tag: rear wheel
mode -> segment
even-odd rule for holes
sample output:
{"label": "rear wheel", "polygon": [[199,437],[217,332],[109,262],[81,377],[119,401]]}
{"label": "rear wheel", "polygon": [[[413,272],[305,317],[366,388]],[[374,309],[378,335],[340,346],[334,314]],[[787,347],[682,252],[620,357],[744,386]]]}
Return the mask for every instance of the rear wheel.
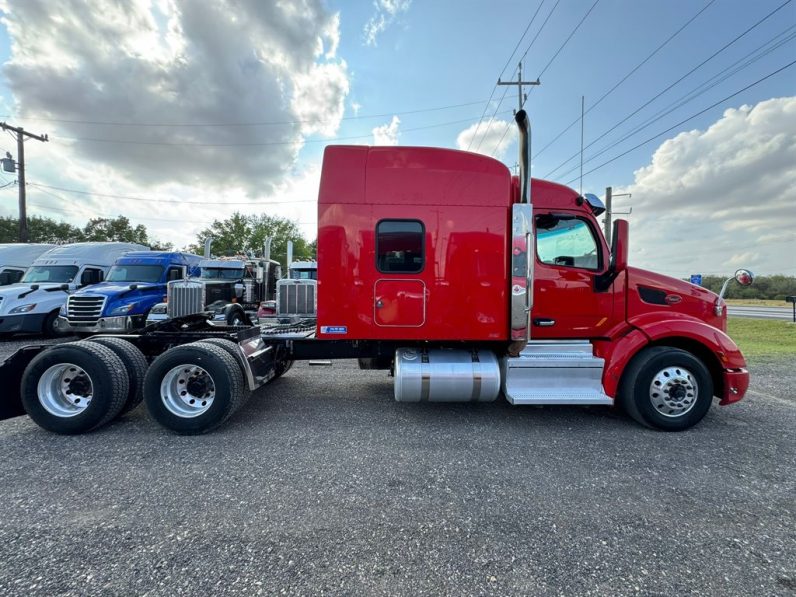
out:
{"label": "rear wheel", "polygon": [[207,338],[196,342],[192,345],[211,345],[222,349],[235,359],[239,366],[243,382],[243,396],[245,402],[252,396],[246,378],[244,358],[236,343],[230,340],[222,338]]}
{"label": "rear wheel", "polygon": [[121,359],[107,347],[88,342],[81,341],[56,346],[46,350],[33,359],[24,372],[21,385],[23,405],[27,414],[40,426],[50,431],[63,434],[74,434],[86,432],[99,427],[113,419],[123,409],[129,390],[128,380]]}
{"label": "rear wheel", "polygon": [[691,353],[673,347],[650,347],[640,352],[629,365],[623,377],[620,389],[620,402],[630,416],[646,426],[668,431],[681,431],[696,425],[707,413],[713,400],[713,385],[711,376],[705,365]]}
{"label": "rear wheel", "polygon": [[170,349],[155,360],[147,372],[144,385],[144,399],[151,416],[162,425],[180,434],[199,434],[212,430],[226,421],[244,403],[244,390],[243,377],[238,362],[225,350],[217,346],[196,343]]}
{"label": "rear wheel", "polygon": [[110,349],[121,359],[128,377],[129,390],[125,404],[119,416],[134,410],[143,400],[143,391],[144,381],[148,365],[146,358],[140,350],[131,343],[120,338],[106,337],[92,338],[90,342],[102,345]]}

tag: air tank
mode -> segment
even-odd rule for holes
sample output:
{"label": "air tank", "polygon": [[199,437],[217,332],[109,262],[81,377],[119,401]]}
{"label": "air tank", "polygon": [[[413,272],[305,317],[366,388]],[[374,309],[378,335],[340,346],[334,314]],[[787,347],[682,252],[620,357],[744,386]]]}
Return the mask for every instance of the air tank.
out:
{"label": "air tank", "polygon": [[421,401],[442,402],[486,402],[495,400],[499,393],[501,384],[501,377],[498,359],[493,352],[486,350],[434,349],[423,351],[412,348],[401,348],[396,351],[395,360],[395,399],[400,402],[417,402]]}

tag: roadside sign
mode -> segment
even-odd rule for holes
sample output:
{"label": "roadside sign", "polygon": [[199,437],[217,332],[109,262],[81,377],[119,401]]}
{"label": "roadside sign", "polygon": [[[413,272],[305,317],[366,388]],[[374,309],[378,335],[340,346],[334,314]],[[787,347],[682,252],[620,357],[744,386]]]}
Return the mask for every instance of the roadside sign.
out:
{"label": "roadside sign", "polygon": [[701,286],[702,284],[702,275],[700,274],[692,274],[690,277],[690,282],[693,284]]}

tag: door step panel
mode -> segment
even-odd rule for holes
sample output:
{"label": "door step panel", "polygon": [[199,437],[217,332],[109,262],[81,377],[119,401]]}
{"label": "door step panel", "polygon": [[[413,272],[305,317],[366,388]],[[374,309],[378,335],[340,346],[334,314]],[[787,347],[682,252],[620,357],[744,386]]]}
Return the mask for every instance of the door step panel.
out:
{"label": "door step panel", "polygon": [[590,343],[582,341],[536,341],[529,344],[518,357],[504,358],[502,362],[503,392],[510,403],[519,405],[532,404],[613,405],[613,400],[603,392],[602,381],[604,359],[595,357]]}

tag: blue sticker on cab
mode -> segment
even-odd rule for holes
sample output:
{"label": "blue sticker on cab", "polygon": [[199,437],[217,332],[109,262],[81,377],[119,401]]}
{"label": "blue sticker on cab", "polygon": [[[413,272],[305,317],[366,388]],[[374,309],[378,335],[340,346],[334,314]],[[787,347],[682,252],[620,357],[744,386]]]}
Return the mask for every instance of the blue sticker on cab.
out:
{"label": "blue sticker on cab", "polygon": [[347,334],[347,326],[321,326],[321,334]]}

